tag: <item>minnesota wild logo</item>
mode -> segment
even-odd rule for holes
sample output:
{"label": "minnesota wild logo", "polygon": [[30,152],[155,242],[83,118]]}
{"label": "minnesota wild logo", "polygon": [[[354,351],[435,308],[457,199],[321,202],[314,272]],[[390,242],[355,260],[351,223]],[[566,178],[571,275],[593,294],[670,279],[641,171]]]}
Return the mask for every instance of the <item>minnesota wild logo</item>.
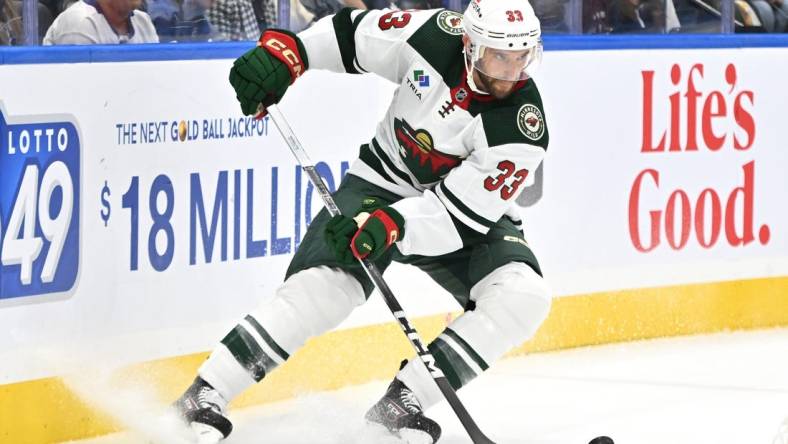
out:
{"label": "minnesota wild logo", "polygon": [[535,141],[541,138],[545,129],[543,116],[539,108],[531,104],[526,104],[522,106],[518,112],[517,121],[518,127],[523,134],[528,138]]}
{"label": "minnesota wild logo", "polygon": [[462,35],[464,31],[463,24],[463,15],[456,12],[444,10],[437,17],[438,26],[446,33],[454,35]]}
{"label": "minnesota wild logo", "polygon": [[421,129],[415,130],[405,121],[401,119],[394,119],[395,135],[400,147],[400,154],[409,170],[421,184],[428,184],[436,182],[447,175],[449,171],[461,163],[460,157],[443,153],[434,148],[434,142],[432,136],[425,130]]}

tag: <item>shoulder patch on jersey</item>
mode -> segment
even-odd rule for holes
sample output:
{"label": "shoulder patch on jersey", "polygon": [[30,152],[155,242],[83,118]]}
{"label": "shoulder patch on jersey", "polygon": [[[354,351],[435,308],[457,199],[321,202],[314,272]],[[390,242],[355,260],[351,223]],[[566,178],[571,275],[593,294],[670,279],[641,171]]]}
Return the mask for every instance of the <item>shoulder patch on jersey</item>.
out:
{"label": "shoulder patch on jersey", "polygon": [[446,81],[459,76],[464,66],[463,59],[461,34],[449,33],[441,27],[442,21],[437,18],[445,14],[443,10],[432,10],[423,12],[433,14],[407,41],[411,48],[415,50],[421,59],[428,64]]}
{"label": "shoulder patch on jersey", "polygon": [[545,114],[537,97],[531,96],[529,101],[520,101],[519,103],[485,110],[479,114],[489,148],[502,145],[523,143],[538,146],[546,150],[549,142],[549,131]]}
{"label": "shoulder patch on jersey", "polygon": [[520,107],[516,117],[519,130],[529,139],[536,141],[540,139],[544,133],[545,129],[544,119],[540,110],[538,107],[529,103]]}
{"label": "shoulder patch on jersey", "polygon": [[454,35],[461,35],[464,33],[463,20],[462,14],[454,11],[444,10],[437,15],[437,23],[440,29],[449,34]]}

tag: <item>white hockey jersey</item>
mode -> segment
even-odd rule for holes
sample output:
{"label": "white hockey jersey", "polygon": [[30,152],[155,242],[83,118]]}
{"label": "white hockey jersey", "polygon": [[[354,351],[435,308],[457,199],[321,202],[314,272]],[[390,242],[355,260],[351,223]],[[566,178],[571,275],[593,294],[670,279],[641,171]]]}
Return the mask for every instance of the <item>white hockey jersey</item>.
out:
{"label": "white hockey jersey", "polygon": [[348,172],[406,198],[392,205],[405,219],[404,236],[397,244],[402,253],[433,256],[451,252],[463,247],[463,234],[469,229],[484,234],[506,213],[518,224],[519,218],[512,207],[528,174],[536,170],[544,155],[549,139],[540,95],[532,78],[518,83],[515,91],[503,101],[473,92],[467,84],[462,41],[462,14],[446,10],[408,11],[377,10],[363,11],[346,8],[300,33],[307,55],[309,69],[325,69],[342,73],[375,73],[399,85],[384,119],[378,125],[374,139],[362,148],[360,156]]}

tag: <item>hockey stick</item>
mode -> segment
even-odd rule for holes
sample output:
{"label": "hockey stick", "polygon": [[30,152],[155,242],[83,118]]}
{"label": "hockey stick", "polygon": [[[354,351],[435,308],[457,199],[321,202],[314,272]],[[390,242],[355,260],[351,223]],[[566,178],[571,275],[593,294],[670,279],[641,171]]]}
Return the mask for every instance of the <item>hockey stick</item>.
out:
{"label": "hockey stick", "polygon": [[[382,295],[385,302],[399,323],[419,357],[466,430],[474,444],[495,444],[479,428],[461,402],[445,376],[435,362],[434,358],[425,346],[416,330],[409,322],[402,308],[375,265],[367,259],[360,260],[365,271]],[[329,191],[305,150],[296,137],[285,118],[275,104],[266,108],[270,116],[301,167],[317,190],[326,208],[333,217],[341,213]]]}

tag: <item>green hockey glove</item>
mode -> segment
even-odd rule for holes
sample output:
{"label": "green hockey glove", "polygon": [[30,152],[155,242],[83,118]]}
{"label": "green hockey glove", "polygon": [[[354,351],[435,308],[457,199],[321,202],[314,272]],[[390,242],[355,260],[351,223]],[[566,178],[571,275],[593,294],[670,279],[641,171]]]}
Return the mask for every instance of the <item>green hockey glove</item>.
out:
{"label": "green hockey glove", "polygon": [[365,198],[358,215],[354,218],[342,215],[335,216],[327,223],[324,234],[326,242],[334,253],[340,263],[351,264],[355,263],[357,258],[369,257],[372,261],[381,256],[404,232],[404,220],[400,213],[388,206],[381,206],[379,201],[374,198]]}
{"label": "green hockey glove", "polygon": [[[358,229],[358,225],[353,218],[343,215],[338,215],[329,220],[324,230],[324,238],[329,247],[334,253],[340,263],[349,264],[354,264],[356,261],[349,247],[351,240]],[[364,213],[368,214],[386,205],[374,197],[367,197],[362,200],[360,209],[357,210],[357,214]]]}
{"label": "green hockey glove", "polygon": [[349,247],[350,242],[358,229],[358,225],[353,218],[343,215],[338,215],[331,218],[326,225],[324,232],[324,238],[330,249],[334,254],[338,261],[343,264],[354,264],[356,261]]}
{"label": "green hockey glove", "polygon": [[391,207],[385,207],[375,211],[367,216],[366,213],[360,213],[354,220],[359,224],[359,228],[351,240],[350,244],[350,248],[354,256],[358,259],[368,258],[374,261],[379,257],[404,234],[404,219],[400,213]]}
{"label": "green hockey glove", "polygon": [[308,67],[308,62],[305,49],[300,39],[294,34],[285,30],[268,29],[263,33],[256,47],[248,51],[235,61],[230,71],[229,80],[234,89],[244,115],[257,114],[259,105],[268,106],[279,102],[288,88]]}

